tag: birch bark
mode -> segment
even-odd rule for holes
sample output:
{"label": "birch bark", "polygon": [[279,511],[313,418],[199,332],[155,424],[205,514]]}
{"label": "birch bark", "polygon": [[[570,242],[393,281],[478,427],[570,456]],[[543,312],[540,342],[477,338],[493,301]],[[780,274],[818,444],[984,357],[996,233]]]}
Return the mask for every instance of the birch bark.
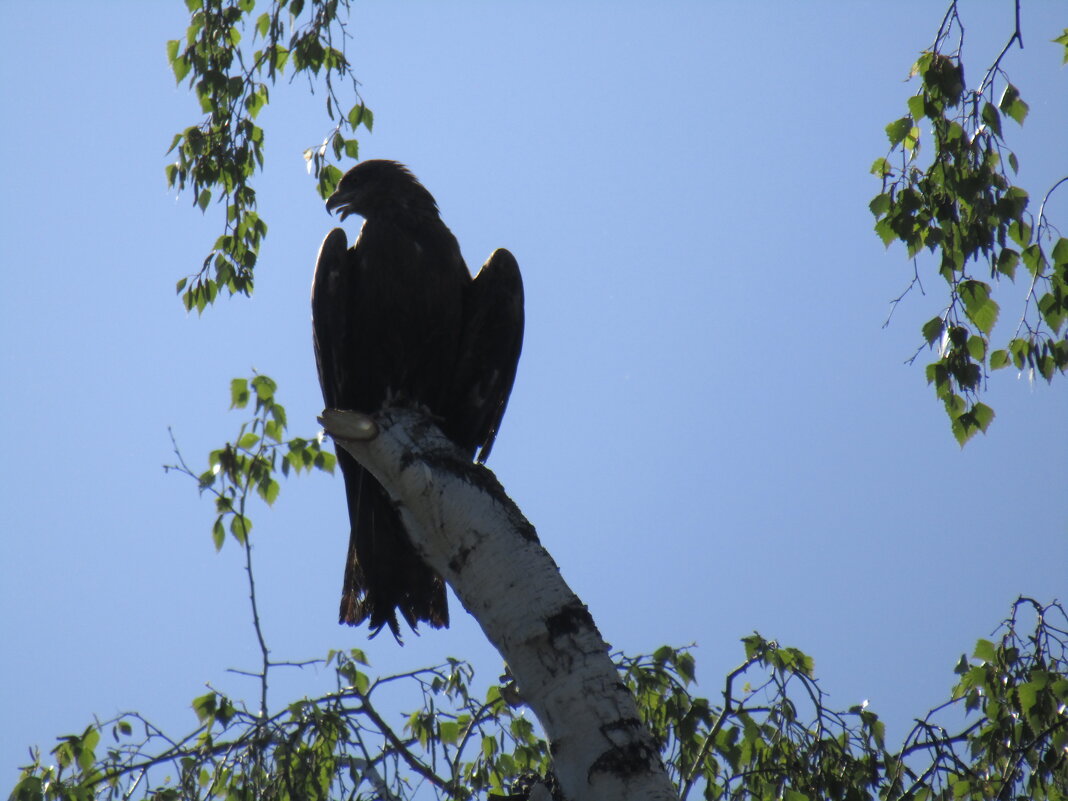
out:
{"label": "birch bark", "polygon": [[667,775],[655,744],[638,717],[636,704],[619,677],[589,611],[565,583],[556,564],[540,544],[534,528],[507,495],[492,472],[466,458],[421,411],[389,407],[372,417],[357,412],[325,410],[321,421],[329,434],[380,481],[395,501],[414,546],[429,565],[445,579],[507,663],[522,696],[541,723],[550,744],[557,781],[570,801],[667,801],[678,797]]}

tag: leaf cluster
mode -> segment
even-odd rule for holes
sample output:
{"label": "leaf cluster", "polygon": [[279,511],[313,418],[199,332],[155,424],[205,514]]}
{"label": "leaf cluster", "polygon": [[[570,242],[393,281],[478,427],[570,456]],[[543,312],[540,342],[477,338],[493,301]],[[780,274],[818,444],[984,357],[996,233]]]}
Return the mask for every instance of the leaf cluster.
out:
{"label": "leaf cluster", "polygon": [[[252,294],[254,269],[268,224],[257,213],[256,193],[252,181],[264,163],[264,131],[255,121],[270,99],[269,89],[289,70],[290,78],[303,74],[311,81],[321,79],[325,85],[327,114],[336,123],[314,159],[306,153],[323,198],[335,187],[341,171],[325,162],[326,145],[331,143],[334,157],[358,157],[358,141],[345,135],[362,124],[369,130],[374,117],[359,98],[358,85],[343,48],[334,45],[345,40],[345,23],[338,10],[347,13],[349,0],[273,0],[267,10],[254,17],[255,0],[185,0],[191,17],[184,38],[167,42],[167,56],[178,84],[185,82],[195,93],[205,118],[174,135],[169,151],[177,159],[166,167],[167,186],[190,192],[194,203],[205,213],[214,198],[225,207],[224,229],[197,273],[180,280],[176,287],[187,310],[203,311],[223,289],[230,294]],[[344,115],[335,82],[348,81],[355,103]]]}
{"label": "leaf cluster", "polygon": [[661,648],[651,656],[620,660],[625,680],[637,697],[642,716],[656,736],[684,801],[692,790],[699,790],[706,799],[875,799],[960,800],[1027,799],[1064,801],[1068,794],[1068,615],[1062,605],[1017,599],[996,640],[979,640],[973,661],[962,657],[955,670],[959,678],[949,701],[917,720],[899,751],[887,748],[883,723],[864,703],[841,712],[830,709],[814,675],[812,659],[795,648],[785,648],[756,634],[744,639],[746,661],[727,676],[719,707],[689,691],[695,669],[688,649]]}
{"label": "leaf cluster", "polygon": [[208,492],[214,496],[216,516],[212,528],[212,537],[217,550],[223,546],[227,531],[244,546],[253,527],[246,504],[253,490],[267,505],[273,505],[280,492],[277,470],[287,477],[292,469],[298,473],[314,469],[333,473],[337,456],[322,448],[322,438],[286,437],[287,423],[285,408],[275,397],[277,384],[266,375],[254,374],[250,379],[234,378],[230,385],[231,409],[245,409],[253,402],[253,417],[241,423],[236,438],[209,452],[207,469],[195,473],[185,462],[176,446],[177,463],[166,467],[196,479],[201,493]]}
{"label": "leaf cluster", "polygon": [[[313,801],[337,798],[408,799],[427,784],[439,798],[466,799],[501,786],[520,771],[546,773],[549,753],[526,716],[510,708],[495,685],[481,698],[471,693],[472,668],[460,660],[449,659],[439,666],[373,679],[366,673],[367,657],[361,650],[330,653],[320,664],[333,668],[337,689],[320,697],[299,700],[274,713],[253,714],[238,702],[214,690],[191,701],[198,727],[180,740],[171,739],[135,712],[89,726],[82,734],[61,737],[47,765],[40,755],[23,772],[11,796],[15,801],[130,797],[135,791],[160,801],[256,798],[265,801]],[[419,699],[420,707],[391,725],[380,710],[378,697],[396,684]],[[103,748],[101,735],[109,731],[113,742]]]}
{"label": "leaf cluster", "polygon": [[686,649],[661,648],[651,656],[623,661],[625,680],[638,699],[640,712],[662,747],[663,754],[683,799],[696,789],[707,799],[866,799],[878,787],[883,751],[883,725],[873,713],[857,708],[844,713],[830,710],[815,678],[812,658],[795,648],[785,648],[756,634],[743,639],[747,659],[727,676],[720,706],[692,693],[694,660]]}
{"label": "leaf cluster", "polygon": [[1011,613],[998,630],[998,640],[978,640],[972,658],[962,655],[954,671],[959,677],[949,701],[916,721],[899,756],[904,759],[920,752],[926,755],[923,772],[909,771],[910,784],[898,783],[893,787],[909,798],[924,799],[1068,799],[1068,629],[1068,615],[1059,603],[1044,605],[1023,596],[1014,603]]}
{"label": "leaf cluster", "polygon": [[[916,266],[912,286],[920,283],[917,257],[925,250],[934,256],[936,273],[946,282],[950,298],[944,309],[921,327],[925,343],[938,351],[938,359],[927,366],[926,376],[947,411],[954,436],[962,445],[979,431],[986,432],[995,411],[977,399],[988,371],[1013,365],[1049,380],[1068,369],[1068,239],[1056,237],[1044,214],[1045,199],[1035,215],[1030,209],[1030,195],[1013,181],[1020,168],[1018,158],[1006,145],[1006,122],[1023,125],[1030,108],[1001,66],[1003,58],[1020,39],[1019,26],[976,88],[967,85],[962,54],[964,29],[953,1],[933,45],[914,63],[910,76],[920,79],[918,91],[907,101],[908,113],[885,126],[891,150],[875,161],[870,171],[881,179],[881,191],[870,203],[876,231],[886,246],[901,241]],[[1001,281],[1015,282],[1020,264],[1026,272],[1025,310],[1015,333],[999,348],[992,347],[991,338],[1002,308],[993,296]],[[957,34],[957,48],[947,53],[954,30]],[[932,150],[926,163],[920,159],[925,144]]]}
{"label": "leaf cluster", "polygon": [[[745,661],[727,675],[719,704],[694,693],[696,666],[691,648],[662,647],[650,655],[615,656],[622,681],[632,690],[684,800],[695,791],[706,799],[791,799],[990,801],[1005,799],[1064,800],[1068,792],[1068,616],[1062,606],[1020,598],[994,639],[978,641],[972,659],[961,656],[950,700],[918,720],[898,751],[888,750],[883,724],[865,703],[840,712],[829,708],[808,655],[755,634],[744,639]],[[24,770],[11,796],[16,801],[130,797],[135,792],[158,799],[411,799],[430,792],[438,799],[515,798],[516,789],[550,773],[550,751],[534,723],[529,719],[507,674],[483,694],[472,691],[474,674],[469,664],[453,659],[429,668],[372,680],[363,651],[330,652],[322,663],[334,670],[336,690],[317,698],[303,698],[275,712],[250,713],[240,702],[213,691],[192,700],[198,728],[181,739],[170,738],[137,714],[126,714],[59,739],[47,762],[39,755]],[[417,700],[415,711],[395,717],[382,714],[379,699],[388,686]]]}

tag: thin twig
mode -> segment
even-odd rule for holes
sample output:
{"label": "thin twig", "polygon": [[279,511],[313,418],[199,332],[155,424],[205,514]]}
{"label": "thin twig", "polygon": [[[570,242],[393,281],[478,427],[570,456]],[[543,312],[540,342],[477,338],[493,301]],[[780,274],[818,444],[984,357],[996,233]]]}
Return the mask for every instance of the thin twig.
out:
{"label": "thin twig", "polygon": [[700,750],[686,777],[684,786],[680,794],[680,801],[685,801],[696,780],[701,764],[707,756],[713,745],[727,718],[733,712],[733,681],[755,663],[760,661],[760,657],[755,655],[733,670],[727,675],[723,692],[724,700],[723,710],[707,734]]}
{"label": "thin twig", "polygon": [[355,693],[361,703],[361,711],[368,716],[411,769],[443,791],[449,789],[449,783],[437,776],[434,772],[415,757],[387,723],[381,718],[371,704],[368,696],[359,692]]}
{"label": "thin twig", "polygon": [[1023,43],[1020,22],[1020,0],[1016,0],[1015,5],[1015,28],[1013,33],[987,72],[982,82],[976,91],[975,96],[980,98],[984,94],[993,78],[1000,71],[1000,64],[1003,58],[1011,48],[1014,42],[1018,42],[1021,49],[1023,49]]}

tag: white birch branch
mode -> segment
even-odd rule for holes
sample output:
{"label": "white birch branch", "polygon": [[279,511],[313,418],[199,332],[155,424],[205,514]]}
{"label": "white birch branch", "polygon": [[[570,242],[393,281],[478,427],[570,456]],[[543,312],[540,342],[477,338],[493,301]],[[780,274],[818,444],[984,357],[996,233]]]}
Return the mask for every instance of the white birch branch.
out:
{"label": "white birch branch", "polygon": [[390,407],[371,417],[357,412],[326,410],[320,420],[330,435],[380,481],[395,502],[413,544],[426,562],[446,580],[508,665],[523,697],[542,725],[549,742],[557,780],[570,801],[674,801],[679,798],[666,773],[655,744],[638,717],[635,701],[623,684],[589,612],[564,581],[555,562],[541,546],[534,529],[510,499],[491,471],[470,461],[437,428],[424,412]]}

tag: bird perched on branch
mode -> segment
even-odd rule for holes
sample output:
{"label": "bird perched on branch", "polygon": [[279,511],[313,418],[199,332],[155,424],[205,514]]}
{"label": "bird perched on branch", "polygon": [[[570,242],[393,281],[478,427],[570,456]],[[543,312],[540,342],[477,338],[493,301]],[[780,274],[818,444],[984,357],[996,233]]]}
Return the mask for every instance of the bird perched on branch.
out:
{"label": "bird perched on branch", "polygon": [[[391,160],[367,160],[345,173],[326,205],[328,211],[339,211],[342,221],[352,213],[365,218],[359,237],[350,249],[343,229],[332,229],[320,247],[312,287],[313,336],[320,382],[326,407],[374,414],[386,403],[423,406],[454,443],[481,463],[487,458],[501,422],[515,376],[523,338],[523,289],[518,264],[507,250],[497,249],[472,280],[454,236],[441,220],[434,198],[406,167]],[[400,640],[397,610],[414,630],[420,620],[438,628],[449,624],[444,582],[414,551],[391,500],[377,481],[340,447],[336,452],[344,479],[351,527],[339,620],[353,626],[368,620],[374,635],[386,624]]]}

